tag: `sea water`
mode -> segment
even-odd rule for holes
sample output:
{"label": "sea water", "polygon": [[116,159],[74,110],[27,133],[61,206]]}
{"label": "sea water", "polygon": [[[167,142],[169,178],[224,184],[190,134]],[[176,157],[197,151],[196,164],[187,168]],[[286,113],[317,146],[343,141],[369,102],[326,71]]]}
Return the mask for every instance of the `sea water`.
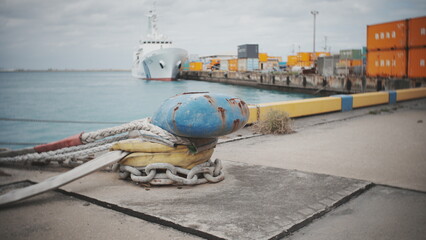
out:
{"label": "sea water", "polygon": [[293,100],[314,97],[310,95],[260,89],[249,87],[207,82],[184,80],[169,82],[140,80],[131,77],[130,72],[2,72],[0,76],[0,147],[16,149],[54,141],[85,131],[86,132],[114,126],[130,121],[152,116],[164,100],[175,95],[186,92],[200,92],[221,93],[240,98],[249,104]]}

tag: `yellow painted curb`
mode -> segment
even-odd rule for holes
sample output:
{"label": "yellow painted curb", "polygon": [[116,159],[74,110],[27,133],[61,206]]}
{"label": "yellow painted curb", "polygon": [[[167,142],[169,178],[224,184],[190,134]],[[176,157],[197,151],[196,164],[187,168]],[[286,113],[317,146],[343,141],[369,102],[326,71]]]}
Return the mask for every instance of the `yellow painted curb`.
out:
{"label": "yellow painted curb", "polygon": [[374,92],[372,93],[368,93],[352,94],[353,99],[353,103],[352,108],[356,108],[370,106],[376,105],[385,104],[389,102],[389,93],[387,92]]}
{"label": "yellow painted curb", "polygon": [[410,89],[396,90],[397,94],[397,101],[401,101],[413,99],[426,97],[426,88],[416,88],[414,89]]}
{"label": "yellow painted curb", "polygon": [[341,111],[341,98],[337,97],[324,97],[320,98],[316,98],[300,100],[282,102],[270,103],[258,104],[259,109],[258,112],[259,120],[264,120],[269,110],[270,111],[273,110],[284,111],[288,113],[290,117],[298,117],[330,112],[337,111]]}

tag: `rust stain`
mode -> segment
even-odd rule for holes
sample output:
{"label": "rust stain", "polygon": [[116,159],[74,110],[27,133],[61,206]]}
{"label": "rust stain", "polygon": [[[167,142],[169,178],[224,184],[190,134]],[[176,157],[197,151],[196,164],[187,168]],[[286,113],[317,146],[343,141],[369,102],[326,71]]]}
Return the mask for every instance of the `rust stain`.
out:
{"label": "rust stain", "polygon": [[217,109],[221,116],[222,124],[222,128],[226,127],[225,126],[226,120],[226,116],[225,114],[226,110],[224,108],[220,107],[217,108]]}
{"label": "rust stain", "polygon": [[232,132],[234,132],[239,129],[240,125],[240,119],[237,119],[233,121],[233,125]]}
{"label": "rust stain", "polygon": [[229,99],[225,99],[232,105],[236,105],[239,99],[237,98],[233,98]]}
{"label": "rust stain", "polygon": [[176,104],[176,106],[173,111],[173,119],[176,112],[182,104],[181,102],[180,102]]}
{"label": "rust stain", "polygon": [[178,96],[183,95],[196,94],[209,93],[207,92],[184,92],[186,93],[182,93],[175,96]]}
{"label": "rust stain", "polygon": [[226,99],[231,106],[237,106],[240,110],[240,111],[243,116],[247,116],[248,114],[247,108],[243,107],[247,104],[244,101],[238,98],[233,98],[229,99]]}
{"label": "rust stain", "polygon": [[208,95],[204,95],[204,96],[212,106],[213,105],[215,104],[215,100],[210,96]]}
{"label": "rust stain", "polygon": [[177,130],[177,127],[175,117],[177,111],[182,104],[180,101],[173,110],[172,117],[172,121],[174,129]]}

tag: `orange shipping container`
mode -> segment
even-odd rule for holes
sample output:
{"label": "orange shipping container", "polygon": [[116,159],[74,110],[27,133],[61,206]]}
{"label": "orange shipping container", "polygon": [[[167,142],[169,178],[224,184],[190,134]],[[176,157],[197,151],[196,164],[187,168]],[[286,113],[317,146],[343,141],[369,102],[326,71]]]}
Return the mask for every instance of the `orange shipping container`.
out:
{"label": "orange shipping container", "polygon": [[202,71],[203,69],[203,63],[201,62],[190,62],[190,71]]}
{"label": "orange shipping container", "polygon": [[398,49],[405,48],[407,44],[407,21],[402,19],[401,21],[397,21],[367,26],[367,50],[383,50]]}
{"label": "orange shipping container", "polygon": [[347,67],[360,66],[362,65],[362,61],[361,59],[357,60],[359,59],[340,59],[337,65],[340,67]]}
{"label": "orange shipping container", "polygon": [[260,53],[258,54],[259,62],[267,62],[268,61],[268,57],[267,53]]}
{"label": "orange shipping container", "polygon": [[355,59],[351,61],[351,66],[361,66],[362,64],[362,59],[357,60],[359,59]]}
{"label": "orange shipping container", "polygon": [[390,51],[374,51],[368,52],[367,57],[367,75],[373,77],[379,77],[377,76],[386,77],[404,77],[406,74],[406,66],[407,68],[406,59],[406,50],[392,50]]}
{"label": "orange shipping container", "polygon": [[409,50],[409,59],[408,76],[411,78],[426,78],[426,62],[425,64],[426,58],[426,48],[418,48],[414,49],[414,48]]}
{"label": "orange shipping container", "polygon": [[228,70],[231,71],[237,71],[238,69],[238,59],[229,59],[228,62]]}
{"label": "orange shipping container", "polygon": [[420,17],[418,18],[414,18],[409,20],[409,47],[413,47],[426,46],[426,17]]}

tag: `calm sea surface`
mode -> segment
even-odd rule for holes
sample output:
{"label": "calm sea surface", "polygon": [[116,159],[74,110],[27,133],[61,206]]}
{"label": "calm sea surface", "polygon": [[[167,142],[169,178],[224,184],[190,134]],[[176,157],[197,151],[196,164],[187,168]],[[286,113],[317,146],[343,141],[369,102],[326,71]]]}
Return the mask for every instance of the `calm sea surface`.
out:
{"label": "calm sea surface", "polygon": [[[107,122],[126,122],[152,116],[164,100],[179,93],[206,91],[212,93],[221,93],[240,98],[251,104],[268,102],[292,100],[312,97],[311,95],[291,93],[247,87],[197,81],[183,80],[173,82],[145,81],[132,78],[129,72],[13,72],[11,73],[0,73],[0,147],[5,147],[16,149],[53,141],[85,131],[91,131],[116,125]],[[35,120],[50,120],[48,121],[33,121]],[[73,122],[59,122],[61,121],[75,121]],[[84,121],[90,123],[78,123]]]}

